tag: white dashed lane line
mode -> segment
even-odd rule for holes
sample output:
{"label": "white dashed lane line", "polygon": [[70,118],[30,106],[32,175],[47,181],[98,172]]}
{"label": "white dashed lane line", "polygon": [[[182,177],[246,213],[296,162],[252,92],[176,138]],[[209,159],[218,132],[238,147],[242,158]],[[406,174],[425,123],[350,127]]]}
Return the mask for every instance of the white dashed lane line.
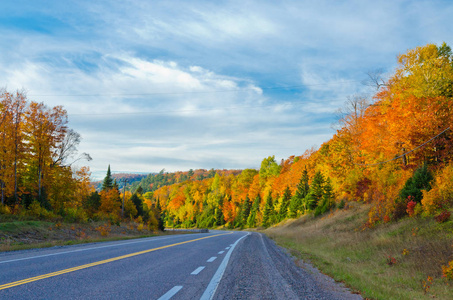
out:
{"label": "white dashed lane line", "polygon": [[219,255],[224,253],[226,251],[221,251],[217,253],[219,254]]}
{"label": "white dashed lane line", "polygon": [[218,257],[211,257],[211,258],[206,261],[208,262],[212,262]]}
{"label": "white dashed lane line", "polygon": [[206,266],[201,266],[199,267],[190,274],[192,275],[198,275],[205,267]]}
{"label": "white dashed lane line", "polygon": [[183,286],[175,286],[166,293],[157,300],[168,300],[181,290]]}

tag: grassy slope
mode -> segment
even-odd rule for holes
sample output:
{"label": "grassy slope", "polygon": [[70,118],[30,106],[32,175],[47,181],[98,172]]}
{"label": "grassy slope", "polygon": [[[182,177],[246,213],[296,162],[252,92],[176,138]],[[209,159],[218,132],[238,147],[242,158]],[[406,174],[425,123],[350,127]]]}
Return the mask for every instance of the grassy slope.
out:
{"label": "grassy slope", "polygon": [[139,230],[135,223],[108,226],[104,223],[69,224],[65,223],[34,220],[21,220],[10,215],[7,220],[0,220],[0,251],[7,251],[56,246],[61,245],[65,245],[112,240],[135,238],[155,235],[154,233],[144,229]]}
{"label": "grassy slope", "polygon": [[[453,282],[449,282],[442,278],[441,266],[453,259],[453,220],[439,225],[431,218],[407,218],[396,222],[378,225],[374,228],[363,230],[362,226],[367,219],[368,206],[356,204],[355,207],[335,212],[327,216],[315,218],[308,215],[296,220],[291,220],[272,228],[266,229],[265,233],[296,256],[310,261],[323,272],[344,283],[352,289],[361,293],[364,298],[379,299],[429,299],[434,297],[438,299],[452,299],[453,291]],[[433,282],[428,284],[429,288],[424,287],[429,275],[433,278]],[[391,256],[396,260],[396,264],[389,264]],[[408,250],[407,255],[403,254],[404,249]]]}

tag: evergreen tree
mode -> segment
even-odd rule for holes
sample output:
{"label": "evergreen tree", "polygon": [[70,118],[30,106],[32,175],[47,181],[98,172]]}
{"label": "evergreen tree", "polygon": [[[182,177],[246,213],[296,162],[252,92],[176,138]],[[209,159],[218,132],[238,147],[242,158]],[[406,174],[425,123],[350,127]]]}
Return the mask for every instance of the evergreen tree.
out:
{"label": "evergreen tree", "polygon": [[433,174],[429,171],[426,162],[422,167],[417,169],[412,177],[407,180],[404,187],[400,192],[400,197],[402,200],[406,200],[408,196],[413,196],[415,202],[421,202],[423,196],[422,189],[427,191],[431,190],[431,185],[430,183],[433,179]]}
{"label": "evergreen tree", "polygon": [[270,191],[267,197],[263,213],[263,218],[262,225],[265,227],[272,225],[273,218],[274,214],[273,200]]}
{"label": "evergreen tree", "polygon": [[116,189],[119,193],[120,191],[119,186],[115,177],[112,187],[112,188]]}
{"label": "evergreen tree", "polygon": [[252,206],[251,211],[248,218],[247,219],[247,226],[250,228],[256,227],[256,218],[259,210],[259,206],[261,201],[261,199],[259,195],[258,194],[254,201]]}
{"label": "evergreen tree", "polygon": [[95,191],[89,195],[89,197],[83,202],[83,206],[90,214],[94,214],[98,211],[101,204],[101,197],[99,193]]}
{"label": "evergreen tree", "polygon": [[143,194],[143,189],[141,185],[140,184],[135,192],[136,194],[141,195]]}
{"label": "evergreen tree", "polygon": [[252,205],[248,196],[246,196],[246,198],[243,203],[242,206],[240,218],[241,222],[241,226],[246,226],[248,217],[250,214]]}
{"label": "evergreen tree", "polygon": [[223,197],[220,197],[219,199],[217,208],[215,208],[215,217],[216,223],[215,221],[216,226],[220,226],[225,224],[225,221],[222,209],[223,203]]}
{"label": "evergreen tree", "polygon": [[131,200],[134,204],[137,210],[137,215],[134,217],[142,216],[142,218],[144,214],[143,203],[142,199],[136,194],[138,193],[134,193],[131,197]]}
{"label": "evergreen tree", "polygon": [[283,196],[282,201],[279,212],[279,218],[278,216],[279,221],[281,221],[285,219],[287,217],[288,213],[288,208],[290,204],[291,198],[291,192],[288,186],[287,186],[284,192]]}
{"label": "evergreen tree", "polygon": [[306,202],[309,210],[314,210],[318,205],[318,204],[321,200],[324,194],[324,178],[321,172],[319,170],[315,175],[312,182],[309,193],[306,197]]}
{"label": "evergreen tree", "polygon": [[320,203],[318,205],[315,210],[314,215],[317,216],[326,212],[333,206],[333,190],[331,184],[330,178],[327,178],[324,185],[324,193]]}
{"label": "evergreen tree", "polygon": [[297,187],[296,193],[295,195],[300,199],[302,199],[306,197],[309,191],[309,178],[307,168],[305,168],[303,172],[300,180]]}
{"label": "evergreen tree", "polygon": [[163,212],[162,211],[160,204],[158,200],[156,200],[155,211],[156,209],[156,218],[158,222],[158,230],[163,231],[164,231],[165,228],[164,223],[164,217],[165,217]]}
{"label": "evergreen tree", "polygon": [[102,190],[107,190],[112,188],[113,186],[113,179],[111,175],[110,165],[109,164],[106,176],[104,179],[102,187]]}
{"label": "evergreen tree", "polygon": [[309,182],[309,178],[307,168],[305,168],[303,172],[300,180],[297,186],[297,189],[295,194],[291,199],[288,216],[291,218],[294,218],[307,211],[308,207],[305,200],[310,190]]}

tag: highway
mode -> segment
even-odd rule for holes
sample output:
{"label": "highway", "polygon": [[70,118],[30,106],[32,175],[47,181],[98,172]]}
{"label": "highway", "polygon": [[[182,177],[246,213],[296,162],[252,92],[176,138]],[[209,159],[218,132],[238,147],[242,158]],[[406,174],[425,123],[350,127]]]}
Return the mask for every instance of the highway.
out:
{"label": "highway", "polygon": [[[244,299],[332,299],[333,294],[322,287],[307,273],[300,268],[268,238],[258,233],[217,231],[206,233],[169,235],[133,240],[99,243],[0,253],[0,299]],[[352,294],[337,294],[334,299],[355,299]]]}

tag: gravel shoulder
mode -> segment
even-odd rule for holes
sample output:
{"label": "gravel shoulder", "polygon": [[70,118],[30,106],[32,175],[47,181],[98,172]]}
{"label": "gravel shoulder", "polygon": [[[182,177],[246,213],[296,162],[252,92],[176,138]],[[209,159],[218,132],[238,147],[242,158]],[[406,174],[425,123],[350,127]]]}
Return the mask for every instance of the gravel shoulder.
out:
{"label": "gravel shoulder", "polygon": [[239,243],[232,255],[230,261],[215,295],[214,299],[362,299],[361,295],[353,294],[343,286],[327,276],[321,273],[315,268],[309,264],[296,260],[262,233],[252,233]]}

